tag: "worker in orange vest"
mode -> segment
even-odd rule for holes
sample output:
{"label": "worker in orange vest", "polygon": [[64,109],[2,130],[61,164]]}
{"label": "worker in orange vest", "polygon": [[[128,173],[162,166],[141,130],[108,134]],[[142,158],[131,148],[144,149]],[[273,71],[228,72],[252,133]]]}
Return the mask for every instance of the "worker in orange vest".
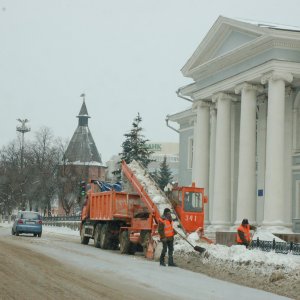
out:
{"label": "worker in orange vest", "polygon": [[241,224],[237,229],[237,233],[236,238],[237,244],[241,245],[245,245],[247,248],[250,244],[251,240],[251,235],[250,230],[256,230],[256,227],[249,224],[248,219],[243,219]]}
{"label": "worker in orange vest", "polygon": [[160,257],[160,265],[162,266],[166,266],[165,261],[165,256],[168,250],[168,266],[176,266],[176,265],[173,260],[174,242],[174,236],[176,233],[174,229],[173,228],[173,223],[170,209],[165,207],[162,218],[160,218],[158,228],[158,232],[160,236],[160,239],[163,245],[163,248]]}

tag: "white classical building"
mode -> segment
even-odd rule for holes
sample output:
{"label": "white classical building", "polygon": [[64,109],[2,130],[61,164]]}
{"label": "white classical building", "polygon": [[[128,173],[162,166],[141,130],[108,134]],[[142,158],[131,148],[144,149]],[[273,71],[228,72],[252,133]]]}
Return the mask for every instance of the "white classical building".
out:
{"label": "white classical building", "polygon": [[206,222],[216,228],[225,228],[241,222],[242,218],[248,218],[251,223],[266,226],[280,226],[291,227],[294,218],[300,218],[300,28],[250,22],[226,18],[221,16],[216,21],[206,36],[182,70],[183,75],[192,79],[194,82],[177,90],[179,96],[192,102],[190,108],[179,113],[167,116],[167,120],[179,123],[180,147],[179,185],[188,185],[194,180],[198,186],[203,186],[207,191],[209,202],[206,208]]}

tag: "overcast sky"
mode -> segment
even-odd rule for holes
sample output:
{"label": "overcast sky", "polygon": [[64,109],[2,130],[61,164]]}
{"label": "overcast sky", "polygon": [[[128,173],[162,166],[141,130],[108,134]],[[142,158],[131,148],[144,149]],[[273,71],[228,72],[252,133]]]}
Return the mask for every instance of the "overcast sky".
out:
{"label": "overcast sky", "polygon": [[178,135],[165,125],[165,116],[189,108],[189,102],[178,98],[175,93],[178,88],[192,82],[183,76],[180,71],[220,14],[227,17],[262,21],[300,27],[299,0],[271,1],[213,0],[207,1],[193,0],[36,0],[0,0],[0,98],[1,108],[0,131],[0,148],[16,138],[17,117],[30,119],[31,132],[24,135],[27,140],[33,137],[35,132],[43,126],[51,128],[55,136],[71,139],[78,122],[77,118],[82,102],[81,93],[86,93],[86,104],[90,117],[89,126],[104,163],[112,156],[120,152],[124,136],[131,128],[132,121],[139,112],[143,120],[142,125],[145,137],[155,142],[178,142]]}

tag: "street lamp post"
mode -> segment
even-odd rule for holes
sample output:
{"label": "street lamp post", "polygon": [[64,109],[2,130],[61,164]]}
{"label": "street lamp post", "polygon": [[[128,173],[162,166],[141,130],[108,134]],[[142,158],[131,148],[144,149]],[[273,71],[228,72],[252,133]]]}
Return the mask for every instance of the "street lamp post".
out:
{"label": "street lamp post", "polygon": [[30,127],[26,126],[26,124],[28,121],[28,119],[20,120],[22,119],[17,119],[21,124],[21,125],[16,127],[16,130],[21,133],[22,136],[21,141],[21,173],[23,169],[23,163],[24,147],[24,134],[30,131],[31,130]]}
{"label": "street lamp post", "polygon": [[[24,120],[18,119],[17,120],[22,124],[18,126],[17,125],[16,130],[21,133],[21,175],[23,179],[23,173],[24,155],[24,134],[30,131],[31,130],[30,127],[26,126],[26,124],[28,121],[28,119],[22,119]],[[23,189],[22,187],[21,195],[22,209],[24,208],[25,204],[23,199],[24,197]]]}

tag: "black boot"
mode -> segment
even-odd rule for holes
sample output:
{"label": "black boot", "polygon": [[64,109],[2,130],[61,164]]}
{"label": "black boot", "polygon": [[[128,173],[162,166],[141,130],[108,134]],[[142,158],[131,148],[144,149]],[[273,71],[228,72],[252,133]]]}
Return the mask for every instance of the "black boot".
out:
{"label": "black boot", "polygon": [[173,258],[174,257],[169,257],[168,264],[168,266],[175,267],[176,267],[178,266],[174,263]]}
{"label": "black boot", "polygon": [[165,261],[164,263],[164,258],[160,257],[160,266],[166,266]]}

